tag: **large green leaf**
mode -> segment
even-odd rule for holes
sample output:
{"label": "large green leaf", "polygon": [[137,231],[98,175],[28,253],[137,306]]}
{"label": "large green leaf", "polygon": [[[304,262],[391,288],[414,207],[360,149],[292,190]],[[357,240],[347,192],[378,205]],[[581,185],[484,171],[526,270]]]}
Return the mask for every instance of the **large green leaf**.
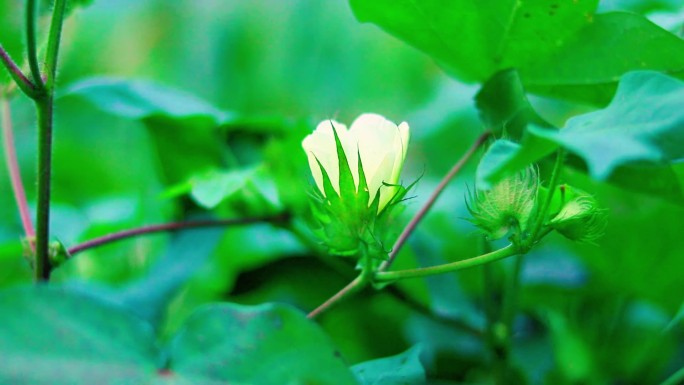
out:
{"label": "large green leaf", "polygon": [[41,384],[60,385],[107,383],[117,380],[123,383],[143,383],[143,379],[154,373],[157,355],[152,328],[147,324],[116,309],[103,305],[85,297],[71,294],[63,290],[47,287],[24,287],[0,291],[0,383],[18,385],[24,384],[37,385]]}
{"label": "large green leaf", "polygon": [[416,346],[396,356],[373,360],[355,365],[352,369],[363,385],[417,385],[425,383],[425,371],[420,361],[419,356],[421,350],[419,346]]}
{"label": "large green leaf", "polygon": [[284,305],[266,304],[254,307],[226,304],[208,306],[198,311],[189,319],[172,344],[170,355],[170,370],[217,380],[265,385],[300,384],[357,384],[356,380],[345,365],[325,334],[311,321],[298,311]]}
{"label": "large green leaf", "polygon": [[497,136],[519,139],[522,135],[528,123],[533,122],[542,126],[551,126],[544,119],[539,116],[530,104],[518,73],[515,69],[507,69],[498,72],[488,79],[475,97],[476,105],[480,113],[480,117],[486,127]]}
{"label": "large green leaf", "polygon": [[584,159],[587,165],[590,175],[599,180],[607,179],[617,167],[638,162],[665,164],[684,158],[684,110],[681,105],[684,98],[684,82],[656,72],[643,71],[626,74],[622,79],[616,95],[610,105],[602,110],[578,116],[569,120],[564,129],[557,131],[531,127],[530,132],[539,137],[552,141]]}
{"label": "large green leaf", "polygon": [[86,99],[100,109],[114,115],[139,120],[157,117],[164,117],[172,119],[195,120],[194,124],[215,126],[229,118],[229,114],[194,96],[178,90],[149,81],[139,80],[129,80],[101,77],[96,77],[83,80],[71,85],[65,90],[64,95],[79,96]]}
{"label": "large green leaf", "polygon": [[173,184],[184,182],[192,175],[204,170],[221,166],[224,158],[224,141],[219,127],[232,118],[232,114],[221,110],[202,100],[184,92],[147,81],[135,80],[123,80],[107,78],[94,78],[81,81],[67,88],[65,95],[78,96],[88,101],[107,113],[124,118],[138,120],[144,123],[150,132],[159,157],[159,166],[166,183]]}
{"label": "large green leaf", "polygon": [[193,315],[167,349],[159,349],[153,330],[149,324],[120,309],[61,288],[42,286],[29,286],[0,291],[0,383],[16,385],[68,385],[117,383],[122,384],[242,384],[261,385],[299,384],[344,385],[357,383],[323,331],[303,314],[287,306],[270,304],[253,307],[226,304],[209,306]]}
{"label": "large green leaf", "polygon": [[648,69],[676,72],[684,70],[684,41],[654,24],[641,15],[626,13],[594,14],[598,0],[560,1],[476,0],[349,0],[355,14],[361,22],[373,22],[385,30],[430,55],[450,73],[460,79],[471,82],[482,82],[499,70],[512,67],[517,68],[526,87],[530,91],[600,103],[607,102],[620,75],[631,70]]}
{"label": "large green leaf", "polygon": [[540,159],[560,147],[565,148],[585,162],[575,162],[576,167],[587,168],[590,175],[598,180],[604,180],[632,190],[659,195],[673,201],[681,201],[682,191],[676,174],[669,165],[684,157],[684,114],[680,103],[684,98],[684,82],[655,72],[644,71],[626,74],[622,79],[617,93],[609,106],[605,109],[578,116],[568,120],[564,128],[559,130],[530,126],[520,144],[505,140],[497,140],[486,152],[477,170],[477,183],[485,188],[504,176]]}

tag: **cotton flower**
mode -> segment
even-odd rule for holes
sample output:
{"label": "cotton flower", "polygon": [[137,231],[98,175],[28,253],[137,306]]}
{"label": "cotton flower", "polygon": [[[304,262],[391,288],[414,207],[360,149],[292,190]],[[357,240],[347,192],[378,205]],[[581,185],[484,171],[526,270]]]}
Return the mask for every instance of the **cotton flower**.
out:
{"label": "cotton flower", "polygon": [[360,159],[369,194],[368,207],[372,204],[378,193],[379,195],[378,213],[382,211],[391,200],[398,190],[399,177],[406,155],[409,138],[409,125],[405,122],[397,125],[380,115],[367,113],[360,116],[354,121],[348,130],[345,125],[333,120],[326,120],[318,124],[317,129],[303,140],[302,145],[307,154],[311,171],[319,191],[325,196],[324,181],[320,166],[324,168],[337,194],[341,193],[340,182],[339,161],[333,128],[337,134],[343,149],[357,190],[360,184],[359,167],[358,163]]}

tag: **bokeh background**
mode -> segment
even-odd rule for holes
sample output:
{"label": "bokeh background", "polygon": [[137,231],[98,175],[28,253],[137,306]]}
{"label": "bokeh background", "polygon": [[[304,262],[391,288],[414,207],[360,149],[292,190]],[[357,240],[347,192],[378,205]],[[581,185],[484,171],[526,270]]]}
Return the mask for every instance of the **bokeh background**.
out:
{"label": "bokeh background", "polygon": [[[53,181],[53,235],[67,246],[117,230],[148,224],[201,217],[233,217],[265,213],[269,205],[304,211],[311,183],[300,141],[319,120],[333,118],[349,123],[362,112],[375,112],[411,124],[411,145],[403,177],[405,184],[421,178],[406,206],[405,220],[418,209],[441,178],[484,129],[471,99],[479,87],[453,81],[427,56],[373,26],[357,22],[346,2],[319,0],[192,1],[188,0],[109,0],[75,10],[66,23],[59,73]],[[523,375],[535,383],[572,384],[654,384],[684,364],[684,211],[681,200],[651,196],[592,181],[580,171],[567,169],[564,180],[595,195],[610,214],[605,236],[594,245],[575,245],[554,234],[527,256],[523,271],[521,310],[516,322],[513,360]],[[141,237],[84,252],[55,270],[54,281],[76,284],[94,283],[115,289],[169,287],[158,317],[160,339],[175,331],[192,310],[203,303],[228,300],[241,303],[288,302],[308,312],[348,282],[354,271],[350,260],[333,261],[315,256],[306,226],[298,222],[298,231],[266,224]],[[484,325],[483,296],[497,294],[511,267],[507,260],[493,266],[494,284],[484,287],[482,268],[400,284],[392,291],[367,291],[322,316],[320,321],[350,363],[396,354],[419,342],[424,346],[423,360],[432,377],[450,381],[479,381],[487,376],[490,353],[476,334]],[[186,167],[199,147],[185,143],[205,126],[136,119],[110,113],[69,91],[74,84],[96,77],[149,81],[195,97],[244,120],[211,130],[228,149],[215,164],[200,161],[201,168]],[[463,259],[481,252],[481,238],[469,221],[464,199],[476,166],[475,161],[450,186],[400,256],[397,268]],[[0,161],[0,287],[30,282],[30,271],[22,256],[21,229],[3,157]],[[257,166],[266,170],[265,182],[242,188],[208,211],[183,189],[184,182],[218,170],[246,169]],[[30,202],[35,199],[35,117],[30,101],[19,95],[10,101],[19,159]],[[652,20],[673,31],[681,31],[684,12],[676,1],[604,1],[601,8],[650,12]],[[22,2],[2,0],[0,4],[0,40],[16,58],[23,53],[21,34]],[[560,125],[571,116],[596,107],[533,97],[532,101],[541,115]],[[144,314],[149,299],[141,292],[128,292]],[[268,205],[256,190],[272,192]]]}

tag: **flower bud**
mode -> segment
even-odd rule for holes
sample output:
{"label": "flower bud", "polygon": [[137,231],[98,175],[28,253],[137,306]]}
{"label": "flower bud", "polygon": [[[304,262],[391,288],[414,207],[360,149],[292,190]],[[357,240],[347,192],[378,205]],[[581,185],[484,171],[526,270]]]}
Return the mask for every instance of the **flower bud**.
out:
{"label": "flower bud", "polygon": [[315,131],[303,140],[302,145],[307,154],[310,167],[317,189],[313,203],[313,211],[319,226],[320,233],[332,253],[343,255],[357,255],[362,245],[364,249],[382,250],[382,223],[390,216],[389,209],[406,195],[406,189],[398,184],[409,141],[409,125],[404,122],[397,125],[377,114],[363,114],[353,122],[350,129],[338,122],[329,119],[319,123]]}
{"label": "flower bud", "polygon": [[471,194],[467,202],[467,207],[472,217],[471,222],[481,229],[491,240],[499,239],[512,232],[516,236],[526,231],[530,220],[536,209],[537,195],[539,183],[536,171],[532,166],[520,172],[507,177],[496,184],[489,190],[477,190]]}
{"label": "flower bud", "polygon": [[580,242],[589,243],[593,243],[603,234],[606,224],[606,219],[605,210],[598,207],[598,203],[595,198],[589,195],[578,195],[564,204],[558,213],[549,223],[550,226],[569,239]]}

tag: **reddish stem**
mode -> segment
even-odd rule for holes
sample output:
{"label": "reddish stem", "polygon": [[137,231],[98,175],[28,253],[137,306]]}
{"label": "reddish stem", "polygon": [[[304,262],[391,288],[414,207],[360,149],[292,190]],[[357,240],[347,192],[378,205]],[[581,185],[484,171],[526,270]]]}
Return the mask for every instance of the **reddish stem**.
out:
{"label": "reddish stem", "polygon": [[277,215],[261,217],[244,218],[217,220],[201,220],[152,225],[121,231],[113,233],[81,243],[68,249],[68,254],[72,256],[85,250],[110,243],[120,240],[147,234],[186,229],[238,225],[244,225],[261,222],[278,222],[286,220],[289,216],[287,213]]}
{"label": "reddish stem", "polygon": [[379,271],[385,271],[391,266],[401,248],[415,229],[419,223],[431,208],[439,196],[443,191],[451,180],[455,177],[480,147],[490,137],[491,132],[487,131],[480,135],[468,150],[457,162],[442,180],[424,205],[411,220],[401,233],[394,245],[388,259],[379,267]]}
{"label": "reddish stem", "polygon": [[13,192],[19,211],[23,228],[30,245],[32,252],[35,252],[35,245],[34,240],[35,232],[29,210],[24,187],[22,181],[15,147],[12,123],[10,107],[7,99],[0,97],[0,106],[2,117],[2,133],[6,160]]}

